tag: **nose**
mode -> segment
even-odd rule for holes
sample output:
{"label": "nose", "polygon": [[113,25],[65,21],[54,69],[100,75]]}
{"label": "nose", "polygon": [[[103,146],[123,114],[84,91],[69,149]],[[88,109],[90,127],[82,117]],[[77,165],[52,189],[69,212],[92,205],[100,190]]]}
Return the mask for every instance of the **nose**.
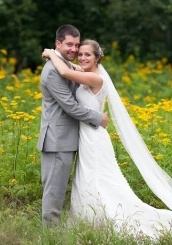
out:
{"label": "nose", "polygon": [[84,54],[80,55],[79,58],[80,60],[84,60],[85,58]]}
{"label": "nose", "polygon": [[78,52],[78,48],[74,46],[72,46],[71,51],[74,52]]}

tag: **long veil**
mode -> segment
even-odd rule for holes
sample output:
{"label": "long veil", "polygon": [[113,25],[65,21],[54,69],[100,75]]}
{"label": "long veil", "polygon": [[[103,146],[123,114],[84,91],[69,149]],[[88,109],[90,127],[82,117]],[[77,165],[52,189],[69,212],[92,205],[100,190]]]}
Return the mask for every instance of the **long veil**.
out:
{"label": "long veil", "polygon": [[172,179],[156,162],[149,151],[146,145],[134,124],[129,115],[115,88],[113,83],[110,77],[102,65],[99,65],[99,69],[102,74],[105,78],[108,86],[108,104],[113,123],[120,138],[120,139],[128,153],[140,172],[143,178],[153,193],[163,201],[169,209],[172,209]]}

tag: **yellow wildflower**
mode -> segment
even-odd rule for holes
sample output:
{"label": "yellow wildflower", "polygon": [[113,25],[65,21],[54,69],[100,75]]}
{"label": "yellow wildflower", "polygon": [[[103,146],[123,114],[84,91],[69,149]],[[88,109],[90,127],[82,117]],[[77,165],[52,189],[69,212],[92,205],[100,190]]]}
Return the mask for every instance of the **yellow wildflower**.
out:
{"label": "yellow wildflower", "polygon": [[0,154],[4,153],[4,150],[1,146],[0,149]]}
{"label": "yellow wildflower", "polygon": [[12,179],[10,179],[9,182],[12,183],[16,183],[16,179],[14,178]]}
{"label": "yellow wildflower", "polygon": [[4,55],[6,56],[7,54],[7,50],[5,49],[1,49],[0,52]]}
{"label": "yellow wildflower", "polygon": [[29,136],[23,135],[22,133],[21,138],[22,140],[26,141],[32,138]]}
{"label": "yellow wildflower", "polygon": [[15,66],[17,62],[17,59],[13,57],[11,57],[8,59],[8,63],[12,66]]}
{"label": "yellow wildflower", "polygon": [[119,48],[119,44],[118,41],[114,41],[112,44],[112,48],[116,50]]}
{"label": "yellow wildflower", "polygon": [[8,98],[4,96],[4,97],[1,98],[1,101],[8,101]]}
{"label": "yellow wildflower", "polygon": [[35,99],[39,99],[42,98],[42,93],[39,93],[37,92],[35,93],[33,98]]}
{"label": "yellow wildflower", "polygon": [[163,154],[159,154],[153,157],[157,160],[164,158],[163,157],[165,156]]}
{"label": "yellow wildflower", "polygon": [[3,69],[1,69],[0,72],[0,79],[4,79],[6,75],[6,71]]}
{"label": "yellow wildflower", "polygon": [[14,91],[14,87],[10,86],[7,86],[6,89],[10,91]]}
{"label": "yellow wildflower", "polygon": [[127,84],[131,84],[131,78],[127,75],[123,75],[122,77],[122,81]]}

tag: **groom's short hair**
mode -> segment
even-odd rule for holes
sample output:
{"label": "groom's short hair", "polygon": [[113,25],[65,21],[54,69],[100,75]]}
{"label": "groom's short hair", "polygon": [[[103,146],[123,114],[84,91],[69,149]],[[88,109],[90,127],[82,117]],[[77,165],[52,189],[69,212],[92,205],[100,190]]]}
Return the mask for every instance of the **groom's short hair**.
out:
{"label": "groom's short hair", "polygon": [[80,33],[78,29],[74,26],[69,24],[66,24],[61,26],[57,29],[56,34],[56,39],[54,40],[58,40],[62,42],[65,38],[68,34],[69,35],[73,37],[80,37]]}

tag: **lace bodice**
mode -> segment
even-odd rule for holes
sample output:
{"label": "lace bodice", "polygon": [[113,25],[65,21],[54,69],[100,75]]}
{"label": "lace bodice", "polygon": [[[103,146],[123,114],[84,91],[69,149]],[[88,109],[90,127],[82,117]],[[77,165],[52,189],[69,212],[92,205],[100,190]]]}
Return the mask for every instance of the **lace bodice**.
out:
{"label": "lace bodice", "polygon": [[92,109],[97,111],[101,113],[101,111],[102,113],[104,108],[104,104],[107,94],[107,87],[105,81],[103,81],[103,83],[102,87],[99,91],[98,93],[94,94],[93,93],[88,85],[80,85],[76,92],[76,97],[79,103],[83,105],[86,108]]}

